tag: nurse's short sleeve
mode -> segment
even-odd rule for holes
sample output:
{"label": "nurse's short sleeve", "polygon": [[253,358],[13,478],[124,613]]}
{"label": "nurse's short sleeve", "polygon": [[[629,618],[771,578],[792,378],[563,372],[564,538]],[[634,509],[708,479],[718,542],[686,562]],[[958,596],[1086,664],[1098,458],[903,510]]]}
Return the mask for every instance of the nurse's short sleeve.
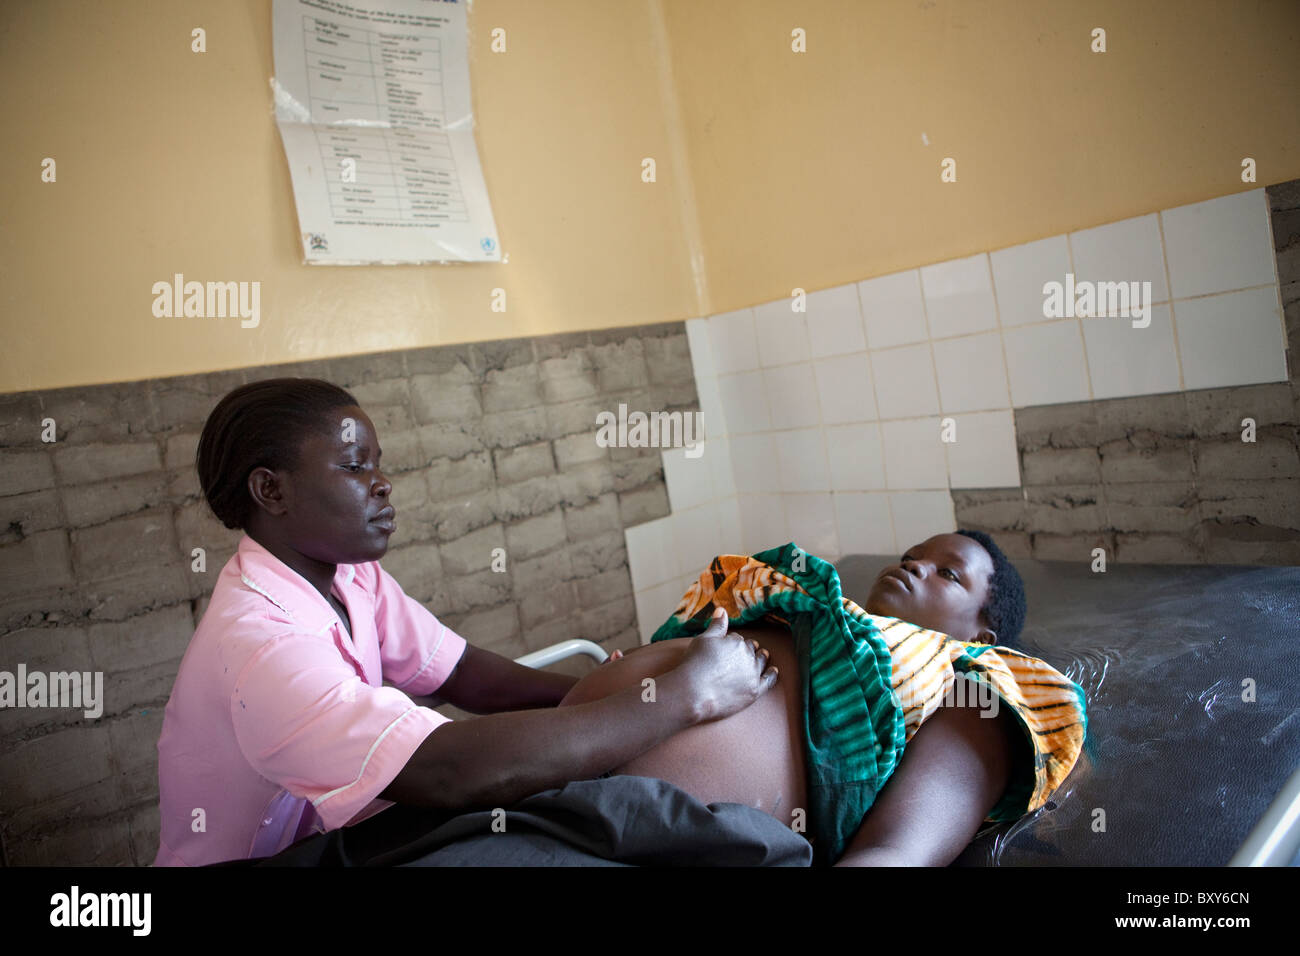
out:
{"label": "nurse's short sleeve", "polygon": [[376,620],[384,677],[399,689],[414,696],[433,695],[455,669],[467,647],[465,640],[438,620],[428,609],[405,593],[397,582],[376,561],[358,568],[358,583],[371,590],[375,597]]}
{"label": "nurse's short sleeve", "polygon": [[416,704],[396,688],[370,686],[346,663],[326,635],[286,634],[267,643],[245,664],[231,693],[230,708],[235,736],[245,758],[260,775],[312,803],[328,830],[342,826],[374,800],[392,782],[425,738],[449,719]]}

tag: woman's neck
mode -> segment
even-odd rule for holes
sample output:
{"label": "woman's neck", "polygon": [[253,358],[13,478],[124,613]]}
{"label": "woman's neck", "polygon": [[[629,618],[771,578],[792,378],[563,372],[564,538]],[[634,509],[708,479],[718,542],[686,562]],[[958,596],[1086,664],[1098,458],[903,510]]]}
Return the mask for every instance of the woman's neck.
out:
{"label": "woman's neck", "polygon": [[337,569],[337,564],[326,563],[304,555],[290,544],[260,530],[245,529],[250,537],[287,566],[306,580],[331,604],[331,588]]}

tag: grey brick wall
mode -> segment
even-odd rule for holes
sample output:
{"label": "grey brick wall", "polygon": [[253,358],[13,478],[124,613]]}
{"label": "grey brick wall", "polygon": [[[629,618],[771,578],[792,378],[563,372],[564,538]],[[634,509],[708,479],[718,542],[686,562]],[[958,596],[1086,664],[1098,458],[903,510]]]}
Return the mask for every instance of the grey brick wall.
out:
{"label": "grey brick wall", "polygon": [[[637,409],[697,409],[683,323],[382,354],[145,382],[0,396],[0,669],[104,671],[104,714],[93,720],[72,709],[0,709],[0,849],[6,864],[148,864],[156,853],[158,827],[156,746],[175,671],[220,570],[240,537],[218,524],[201,498],[192,459],[205,416],[224,393],[246,381],[289,374],[323,378],[351,389],[378,427],[401,524],[383,564],[411,594],[470,641],[512,658],[567,638],[587,638],[609,649],[639,643],[623,528],[669,512],[659,449],[602,449],[594,443],[596,413],[624,402]],[[191,550],[206,549],[207,573],[191,572]],[[507,549],[506,573],[489,568],[494,547]],[[57,442],[41,442],[42,419],[55,419]],[[585,658],[557,668],[579,673],[591,666]]]}
{"label": "grey brick wall", "polygon": [[[1009,555],[1054,560],[1086,560],[1094,547],[1104,547],[1113,560],[1145,563],[1300,564],[1300,180],[1267,188],[1287,336],[1289,382],[1015,409],[1015,420],[1023,488],[952,491],[958,526],[990,531]],[[1243,442],[1241,422],[1248,417],[1256,422],[1255,442]]]}

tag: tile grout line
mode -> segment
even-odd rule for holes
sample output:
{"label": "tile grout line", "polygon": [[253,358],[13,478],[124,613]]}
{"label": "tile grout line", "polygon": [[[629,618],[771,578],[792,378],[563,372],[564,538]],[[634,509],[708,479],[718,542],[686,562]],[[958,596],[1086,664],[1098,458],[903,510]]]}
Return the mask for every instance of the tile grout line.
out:
{"label": "tile grout line", "polygon": [[[991,253],[986,254],[989,273],[989,279],[993,297],[994,315],[1003,364],[1003,384],[1006,389],[1007,411],[1011,418],[1011,429],[1015,454],[1014,458],[1017,468],[1017,485],[1023,488],[1023,476],[1020,466],[1019,441],[1016,429],[1014,406],[1012,402],[1010,386],[1009,364],[1007,360],[1000,303],[997,292],[996,283],[992,268]],[[950,471],[950,487],[953,481]],[[956,508],[954,498],[954,519]],[[997,409],[993,411],[1001,411],[1004,409]]]}
{"label": "tile grout line", "polygon": [[[1083,332],[1082,318],[1076,315],[1072,318],[1075,324],[1085,370],[1085,380],[1088,390],[1088,401],[1093,402],[1097,401],[1093,385],[1086,337]],[[1070,274],[1074,275],[1076,283],[1079,281],[1071,237],[1074,233],[1066,233],[1067,252],[1069,263]]]}
{"label": "tile grout line", "polygon": [[892,500],[889,495],[888,479],[885,464],[882,421],[880,417],[880,403],[875,366],[873,361],[865,305],[862,300],[861,287],[862,282],[857,282],[855,288],[859,303],[859,317],[862,324],[864,342],[867,349],[867,366],[870,374],[872,395],[876,418],[873,423],[876,434],[876,450],[881,467],[882,487],[879,491],[885,496],[886,512],[889,519],[889,528],[891,540],[894,546],[890,550],[897,550],[897,534],[892,515]]}
{"label": "tile grout line", "polygon": [[[1162,254],[1162,263],[1165,275],[1174,351],[1179,373],[1179,392],[1186,392],[1186,386],[1176,319],[1171,277],[1168,260],[1168,253],[1163,220],[1163,211],[1157,211],[1156,218]],[[1154,304],[1149,303],[1149,307],[1154,309]]]}
{"label": "tile grout line", "polygon": [[[923,277],[919,268],[917,272],[921,288],[921,299],[926,326],[928,351],[931,359],[931,367],[935,388],[936,402],[938,406],[937,422],[942,428],[942,422],[945,415],[942,391],[940,386],[934,349],[935,340],[928,316],[928,299],[925,292]],[[947,444],[940,439],[944,460],[945,483],[951,504],[952,483],[951,466]],[[899,550],[896,538],[896,546],[895,550]]]}
{"label": "tile grout line", "polygon": [[[805,336],[809,346],[809,358],[808,362],[812,381],[813,398],[817,408],[817,422],[816,431],[820,440],[821,462],[824,468],[827,495],[830,506],[832,528],[835,534],[837,546],[839,542],[839,529],[834,504],[831,474],[829,465],[830,453],[830,439],[821,400],[821,393],[817,371],[816,360],[812,357],[810,324],[812,313],[805,310],[804,316]],[[860,327],[862,323],[861,310],[859,302],[857,317]],[[840,356],[824,356],[824,360]]]}

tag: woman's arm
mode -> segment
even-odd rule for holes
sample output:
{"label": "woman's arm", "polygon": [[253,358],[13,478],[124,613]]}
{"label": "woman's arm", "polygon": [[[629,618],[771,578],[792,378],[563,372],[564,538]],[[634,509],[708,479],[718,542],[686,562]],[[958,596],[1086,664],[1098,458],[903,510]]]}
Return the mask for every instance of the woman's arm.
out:
{"label": "woman's arm", "polygon": [[449,677],[437,691],[434,706],[447,703],[474,714],[484,714],[555,706],[577,681],[577,677],[531,668],[486,650],[468,644],[461,659]]}
{"label": "woman's arm", "polygon": [[887,782],[837,866],[946,866],[957,858],[978,832],[983,820],[1001,798],[1009,782],[1014,747],[1025,745],[1010,707],[1002,705],[996,717],[980,716],[980,707],[944,706],[924,722],[907,744],[898,767]]}
{"label": "woman's arm", "polygon": [[742,709],[774,685],[778,675],[756,643],[726,632],[725,614],[714,621],[676,667],[656,678],[655,694],[647,697],[640,688],[631,688],[601,700],[571,706],[504,713],[442,724],[428,735],[380,797],[400,803],[444,809],[507,806],[531,794],[576,780],[593,778],[627,762],[671,736],[696,724],[725,717]]}

